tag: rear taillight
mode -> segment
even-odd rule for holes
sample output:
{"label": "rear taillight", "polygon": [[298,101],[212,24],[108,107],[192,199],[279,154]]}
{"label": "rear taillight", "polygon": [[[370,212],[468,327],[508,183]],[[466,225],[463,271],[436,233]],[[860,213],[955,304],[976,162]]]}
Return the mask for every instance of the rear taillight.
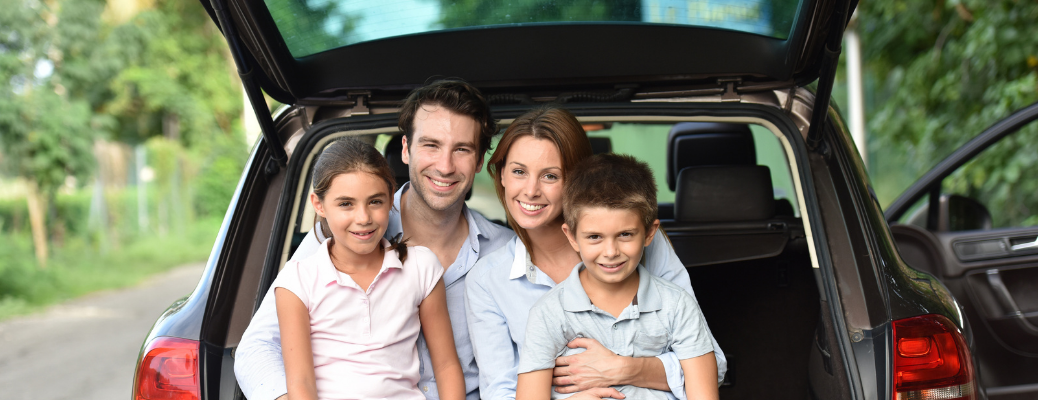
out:
{"label": "rear taillight", "polygon": [[134,400],[200,400],[199,371],[199,342],[185,339],[166,337],[159,337],[148,343],[137,369],[135,380]]}
{"label": "rear taillight", "polygon": [[971,400],[976,399],[973,368],[970,352],[963,337],[956,326],[947,317],[931,314],[893,321],[894,353],[893,358],[894,400],[952,400],[956,399]]}

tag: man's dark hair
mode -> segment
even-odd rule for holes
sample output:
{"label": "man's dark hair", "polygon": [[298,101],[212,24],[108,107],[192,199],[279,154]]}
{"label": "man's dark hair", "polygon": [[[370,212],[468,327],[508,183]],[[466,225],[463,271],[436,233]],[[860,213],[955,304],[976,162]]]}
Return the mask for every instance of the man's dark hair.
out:
{"label": "man's dark hair", "polygon": [[437,105],[455,113],[471,117],[475,120],[480,128],[478,148],[480,161],[490,146],[492,137],[497,133],[497,126],[495,121],[491,118],[490,109],[484,97],[478,89],[462,80],[451,79],[437,81],[413,90],[407,97],[401,109],[398,124],[400,130],[404,133],[409,145],[413,143],[414,119],[419,107],[427,105]]}
{"label": "man's dark hair", "polygon": [[648,165],[630,156],[607,153],[595,155],[584,160],[567,173],[564,184],[563,205],[565,223],[575,232],[581,212],[585,209],[596,207],[631,210],[638,214],[647,231],[657,218],[658,209],[657,198],[657,189],[652,171]]}

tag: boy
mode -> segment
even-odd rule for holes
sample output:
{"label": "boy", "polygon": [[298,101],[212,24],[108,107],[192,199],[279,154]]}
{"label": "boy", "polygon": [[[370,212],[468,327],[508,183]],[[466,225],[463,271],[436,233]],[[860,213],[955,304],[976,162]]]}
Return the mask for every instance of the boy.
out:
{"label": "boy", "polygon": [[[656,189],[652,173],[648,166],[629,156],[604,154],[594,156],[576,166],[566,176],[563,200],[564,220],[563,231],[582,260],[569,277],[540,299],[530,312],[525,344],[521,352],[516,400],[558,398],[567,397],[551,390],[552,372],[556,357],[578,353],[584,349],[569,349],[566,343],[577,337],[591,337],[621,356],[649,357],[672,351],[678,355],[685,378],[685,388],[688,399],[717,399],[717,371],[708,327],[695,299],[681,288],[650,274],[639,264],[644,248],[650,244],[658,227]],[[616,387],[628,399],[652,398],[673,399],[672,393],[630,386]]]}

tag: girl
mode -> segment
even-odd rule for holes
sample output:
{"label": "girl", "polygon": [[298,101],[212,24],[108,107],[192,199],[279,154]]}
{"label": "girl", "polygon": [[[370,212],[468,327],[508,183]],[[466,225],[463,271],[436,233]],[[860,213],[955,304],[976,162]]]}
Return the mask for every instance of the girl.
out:
{"label": "girl", "polygon": [[395,183],[389,166],[380,153],[372,147],[355,139],[343,139],[332,143],[323,151],[314,167],[312,204],[317,214],[325,220],[330,236],[313,256],[297,262],[289,262],[274,281],[276,303],[289,398],[293,400],[314,399],[425,399],[418,386],[419,362],[416,343],[420,328],[428,344],[441,399],[463,399],[465,390],[446,305],[445,289],[441,279],[443,269],[434,254],[425,247],[409,247],[382,238],[387,228]]}

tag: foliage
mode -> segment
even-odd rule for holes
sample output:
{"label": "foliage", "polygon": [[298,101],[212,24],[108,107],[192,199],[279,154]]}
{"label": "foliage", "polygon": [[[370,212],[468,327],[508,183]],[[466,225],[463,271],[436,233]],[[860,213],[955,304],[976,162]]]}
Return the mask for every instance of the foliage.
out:
{"label": "foliage", "polygon": [[198,176],[193,182],[193,206],[198,215],[204,217],[218,217],[223,215],[226,211],[244,168],[247,154],[247,149],[243,142],[243,135],[219,136],[212,142],[212,146],[198,149],[195,158],[199,160],[200,170]]}
{"label": "foliage", "polygon": [[330,49],[347,45],[358,41],[354,34],[354,28],[360,17],[353,15],[349,15],[339,8],[337,3],[331,1],[297,0],[267,1],[270,14],[290,51],[294,57],[302,57]]}
{"label": "foliage", "polygon": [[56,75],[47,73],[48,69],[57,71],[60,66],[64,41],[58,31],[50,30],[48,20],[54,13],[42,3],[29,1],[26,7],[0,7],[0,26],[5,26],[5,33],[0,40],[0,149],[4,154],[4,168],[29,179],[50,199],[58,187],[65,183],[66,176],[88,177],[93,163],[91,149],[90,111],[86,102],[69,97],[66,89]]}
{"label": "foliage", "polygon": [[[900,192],[913,180],[988,126],[1018,109],[1038,101],[1038,27],[1034,23],[1038,18],[1038,3],[1009,0],[982,1],[976,0],[928,1],[883,0],[862,2],[857,7],[867,78],[866,86],[876,89],[867,101],[868,127],[871,136],[870,157],[873,165],[897,164],[897,168],[887,168],[875,176],[878,180],[898,180],[900,184],[885,190]],[[997,163],[1021,168],[1034,165],[1037,152],[1019,152],[1011,156],[1005,148],[989,156]],[[1005,171],[989,175],[983,186],[1011,188],[1017,174]],[[953,183],[967,192],[981,186],[962,187],[963,182]],[[878,193],[881,198],[893,200],[895,193]],[[1032,197],[1028,206],[1032,210],[1038,209],[1037,200]],[[990,206],[1010,199],[996,196]]]}
{"label": "foliage", "polygon": [[99,290],[132,286],[152,274],[189,262],[203,261],[210,250],[219,226],[219,219],[203,219],[189,225],[184,234],[173,237],[141,236],[131,241],[118,252],[102,253],[82,239],[72,240],[62,248],[55,250],[51,266],[47,269],[35,268],[30,241],[23,235],[0,233],[0,241],[5,242],[5,251],[0,253],[0,310],[0,320],[16,315],[29,313],[47,305]]}

